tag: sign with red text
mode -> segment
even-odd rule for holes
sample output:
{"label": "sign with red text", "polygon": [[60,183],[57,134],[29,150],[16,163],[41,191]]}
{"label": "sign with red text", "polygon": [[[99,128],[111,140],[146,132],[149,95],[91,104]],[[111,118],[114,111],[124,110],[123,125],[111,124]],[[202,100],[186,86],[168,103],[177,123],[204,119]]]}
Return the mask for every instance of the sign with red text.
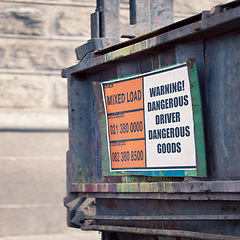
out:
{"label": "sign with red text", "polygon": [[108,143],[109,143],[110,171],[123,171],[188,170],[196,170],[196,153],[194,131],[194,126],[190,84],[187,66],[186,64],[180,64],[171,67],[132,77],[104,82],[101,84],[102,88],[106,114]]}

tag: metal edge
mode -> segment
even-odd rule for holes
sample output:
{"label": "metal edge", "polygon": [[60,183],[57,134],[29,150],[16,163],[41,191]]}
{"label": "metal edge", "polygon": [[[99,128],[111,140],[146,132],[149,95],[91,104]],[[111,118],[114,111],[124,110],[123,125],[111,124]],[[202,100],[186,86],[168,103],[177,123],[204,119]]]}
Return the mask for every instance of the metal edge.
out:
{"label": "metal edge", "polygon": [[195,193],[231,193],[240,194],[240,181],[191,181],[187,182],[156,182],[122,183],[97,183],[75,184],[76,192],[83,193],[159,193],[157,194],[164,193],[170,194],[173,193],[186,193],[190,194]]}
{"label": "metal edge", "polygon": [[66,76],[88,70],[96,67],[108,63],[112,61],[120,60],[121,58],[129,56],[138,53],[146,51],[151,50],[156,47],[165,47],[172,44],[184,39],[198,39],[199,37],[203,37],[204,33],[210,36],[217,33],[212,30],[217,29],[219,34],[228,31],[239,28],[236,24],[232,25],[230,23],[237,21],[240,17],[239,13],[240,9],[236,8],[231,8],[226,10],[210,16],[201,20],[183,26],[177,29],[170,30],[162,34],[145,39],[141,41],[99,56],[97,56],[89,61],[80,62],[76,65],[63,70],[62,73],[63,77]]}
{"label": "metal edge", "polygon": [[[200,94],[200,90],[197,72],[196,61],[196,59],[188,59],[187,62],[187,67],[189,76],[190,84],[190,88],[192,101],[193,113],[194,126],[195,140],[196,151],[197,165],[197,176],[200,177],[207,177],[206,155],[204,136],[203,124],[202,107],[201,99]],[[190,173],[189,176],[191,176]]]}
{"label": "metal edge", "polygon": [[174,237],[182,237],[203,239],[212,240],[223,240],[221,239],[230,240],[239,240],[240,238],[240,237],[236,236],[223,235],[217,234],[198,232],[180,230],[160,229],[143,228],[129,227],[114,226],[102,225],[91,225],[87,226],[81,227],[82,230],[88,230],[109,231],[113,232],[132,233],[139,234],[152,235],[156,235]]}

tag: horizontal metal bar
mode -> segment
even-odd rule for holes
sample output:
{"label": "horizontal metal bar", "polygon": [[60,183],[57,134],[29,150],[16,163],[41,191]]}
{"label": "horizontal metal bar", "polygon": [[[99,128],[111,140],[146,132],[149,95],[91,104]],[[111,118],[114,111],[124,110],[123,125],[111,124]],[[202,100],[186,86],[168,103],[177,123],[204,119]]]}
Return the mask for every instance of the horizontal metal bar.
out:
{"label": "horizontal metal bar", "polygon": [[240,201],[240,194],[238,193],[180,193],[182,194],[176,193],[169,194],[167,193],[140,193],[142,192],[136,193],[116,193],[112,192],[104,193],[98,192],[100,193],[90,193],[88,192],[84,193],[80,192],[82,193],[78,193],[79,197],[94,198],[98,198],[102,199],[105,198],[110,199],[108,198],[115,199],[148,199],[169,200],[176,200],[197,201],[218,201],[216,200],[225,201]]}
{"label": "horizontal metal bar", "polygon": [[87,220],[115,220],[134,221],[214,221],[219,220],[217,221],[232,220],[240,220],[240,215],[174,215],[154,216],[110,216],[102,215],[104,216],[98,215],[94,215],[96,216],[85,216],[84,218]]}
{"label": "horizontal metal bar", "polygon": [[138,234],[153,235],[166,236],[177,237],[196,238],[201,239],[216,240],[220,240],[224,239],[225,240],[240,240],[240,236],[236,236],[222,235],[209,233],[197,232],[179,230],[159,229],[144,228],[126,227],[115,226],[95,225],[91,225],[87,226],[84,226],[80,228],[83,230],[87,230],[108,231],[114,232],[133,233]]}
{"label": "horizontal metal bar", "polygon": [[160,194],[165,193],[171,194],[176,193],[185,193],[189,194],[194,193],[209,193],[207,194],[216,193],[235,193],[240,195],[240,181],[198,181],[194,181],[184,182],[161,182],[129,183],[106,183],[80,184],[74,183],[75,188],[75,192],[96,193],[156,193]]}
{"label": "horizontal metal bar", "polygon": [[80,184],[74,183],[72,186],[73,191],[78,193],[79,197],[102,198],[127,199],[150,199],[169,200],[208,201],[214,201],[218,200],[225,201],[240,201],[240,181],[191,181],[187,182],[164,182],[142,183],[108,183]]}

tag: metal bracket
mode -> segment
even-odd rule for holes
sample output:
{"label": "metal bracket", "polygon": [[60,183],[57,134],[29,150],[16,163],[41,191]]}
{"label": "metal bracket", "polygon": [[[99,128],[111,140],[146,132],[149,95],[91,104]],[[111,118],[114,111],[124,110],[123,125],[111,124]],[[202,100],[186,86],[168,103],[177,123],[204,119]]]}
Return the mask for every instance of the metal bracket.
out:
{"label": "metal bracket", "polygon": [[80,228],[82,227],[80,226],[88,226],[90,225],[95,221],[91,220],[86,220],[85,217],[88,216],[92,216],[92,217],[96,215],[95,198],[79,198],[74,194],[70,194],[70,195],[64,198],[64,206],[67,207],[67,224],[69,227]]}
{"label": "metal bracket", "polygon": [[89,41],[85,44],[76,48],[75,50],[76,54],[78,60],[83,61],[87,59],[87,54],[88,56],[90,52],[91,53],[96,50],[100,50],[107,47],[109,44],[108,45],[108,40],[105,38],[93,38],[89,40],[87,40]]}
{"label": "metal bracket", "polygon": [[223,11],[223,6],[220,4],[214,7],[209,11],[203,11],[202,14],[202,20],[206,19],[214,15],[216,15]]}

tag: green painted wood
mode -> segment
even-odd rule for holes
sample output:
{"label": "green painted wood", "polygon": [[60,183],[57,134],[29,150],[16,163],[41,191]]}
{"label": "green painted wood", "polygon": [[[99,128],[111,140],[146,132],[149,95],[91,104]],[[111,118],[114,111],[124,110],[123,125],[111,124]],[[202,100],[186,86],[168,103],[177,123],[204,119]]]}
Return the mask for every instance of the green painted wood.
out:
{"label": "green painted wood", "polygon": [[190,88],[192,100],[193,110],[194,127],[195,137],[196,152],[197,164],[197,176],[200,177],[207,177],[206,154],[205,148],[204,133],[203,125],[202,106],[200,92],[198,77],[197,73],[196,60],[194,59],[188,59],[187,62],[189,76],[191,88]]}

